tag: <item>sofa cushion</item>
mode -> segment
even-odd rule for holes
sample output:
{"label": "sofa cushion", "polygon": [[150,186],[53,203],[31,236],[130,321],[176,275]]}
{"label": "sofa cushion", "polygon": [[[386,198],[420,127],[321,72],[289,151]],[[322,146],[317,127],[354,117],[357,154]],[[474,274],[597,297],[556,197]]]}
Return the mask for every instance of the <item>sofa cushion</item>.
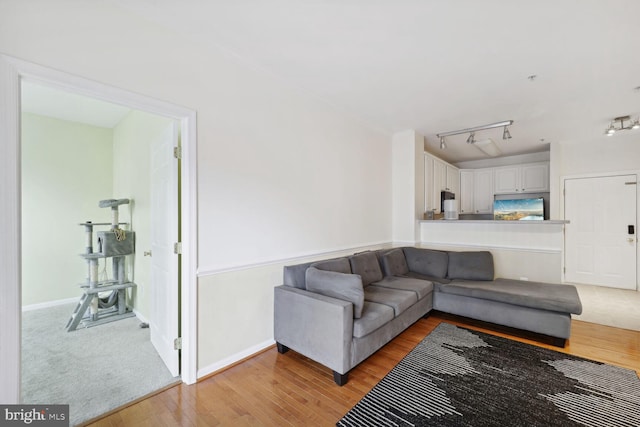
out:
{"label": "sofa cushion", "polygon": [[359,338],[363,337],[383,326],[394,319],[394,310],[389,306],[372,302],[366,301],[365,300],[361,318],[354,320],[353,327],[353,336]]}
{"label": "sofa cushion", "polygon": [[426,297],[432,293],[434,287],[432,282],[408,277],[388,276],[379,281],[372,283],[372,285],[393,289],[397,289],[415,292],[418,299]]}
{"label": "sofa cushion", "polygon": [[350,274],[351,272],[351,268],[350,263],[348,258],[342,257],[343,258],[338,258],[320,261],[313,263],[311,266],[321,270],[339,272],[339,273]]}
{"label": "sofa cushion", "polygon": [[385,276],[401,276],[407,274],[409,270],[405,257],[404,253],[402,249],[398,248],[387,252],[382,255],[381,260],[383,272]]}
{"label": "sofa cushion", "polygon": [[449,252],[448,279],[481,280],[493,281],[494,277],[494,266],[492,254],[487,251],[478,251],[474,252]]}
{"label": "sofa cushion", "polygon": [[364,303],[364,295],[362,283],[360,276],[351,274],[347,274],[331,271],[326,271],[318,269],[314,267],[309,267],[306,272],[306,282],[307,290],[313,292],[351,302],[355,305],[353,312],[356,319],[361,317]]}
{"label": "sofa cushion", "polygon": [[310,267],[313,262],[309,262],[307,263],[299,264],[297,265],[285,266],[283,270],[283,284],[289,286],[295,287],[301,289],[306,289],[306,285],[305,276],[306,270]]}
{"label": "sofa cushion", "polygon": [[448,256],[447,252],[433,250],[421,248],[405,247],[403,250],[409,270],[427,276],[439,278],[447,278],[448,260]]}
{"label": "sofa cushion", "polygon": [[438,283],[449,283],[452,281],[449,279],[430,276],[424,275],[422,274],[409,271],[405,276],[405,277],[409,277],[413,278],[418,279],[429,281],[434,283],[434,285]]}
{"label": "sofa cushion", "polygon": [[383,277],[377,255],[373,252],[363,252],[352,256],[349,258],[351,266],[352,273],[357,274],[361,276],[363,285],[367,286],[371,283],[382,279]]}
{"label": "sofa cushion", "polygon": [[448,284],[437,284],[437,291],[439,292],[507,303],[520,306],[566,313],[581,314],[582,310],[581,302],[575,286],[571,285],[534,282],[499,278],[494,281],[453,281]]}
{"label": "sofa cushion", "polygon": [[374,302],[392,307],[396,317],[418,301],[416,293],[412,291],[394,289],[373,285],[369,285],[364,290],[365,301]]}

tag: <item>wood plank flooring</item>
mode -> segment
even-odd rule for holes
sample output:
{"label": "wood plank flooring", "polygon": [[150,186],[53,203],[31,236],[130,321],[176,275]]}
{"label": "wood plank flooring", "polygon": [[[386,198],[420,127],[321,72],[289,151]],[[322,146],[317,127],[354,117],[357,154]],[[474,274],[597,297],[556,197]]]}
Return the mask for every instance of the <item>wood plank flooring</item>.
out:
{"label": "wood plank flooring", "polygon": [[536,337],[505,328],[499,328],[459,317],[438,313],[420,320],[353,370],[347,384],[342,387],[335,386],[330,370],[292,351],[279,355],[275,347],[223,372],[202,380],[193,386],[178,385],[109,415],[91,424],[96,427],[148,426],[332,426],[428,334],[442,321],[591,359],[629,368],[640,374],[640,332],[620,329],[573,320],[572,337],[563,350],[540,342]]}

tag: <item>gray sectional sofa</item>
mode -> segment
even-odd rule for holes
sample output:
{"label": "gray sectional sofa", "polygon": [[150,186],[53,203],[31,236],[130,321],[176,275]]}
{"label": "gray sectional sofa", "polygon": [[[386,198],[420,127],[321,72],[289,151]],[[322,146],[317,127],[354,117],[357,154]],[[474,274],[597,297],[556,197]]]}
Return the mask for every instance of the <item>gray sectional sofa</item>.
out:
{"label": "gray sectional sofa", "polygon": [[433,309],[444,312],[546,335],[555,339],[554,345],[562,346],[571,333],[571,314],[580,314],[582,310],[580,299],[574,286],[495,278],[492,253],[486,251],[468,252],[438,251],[412,247],[404,247],[359,253],[350,256],[284,267],[283,285],[274,288],[274,335],[280,354],[292,349],[332,369],[335,382],[339,385],[346,384],[350,370]]}

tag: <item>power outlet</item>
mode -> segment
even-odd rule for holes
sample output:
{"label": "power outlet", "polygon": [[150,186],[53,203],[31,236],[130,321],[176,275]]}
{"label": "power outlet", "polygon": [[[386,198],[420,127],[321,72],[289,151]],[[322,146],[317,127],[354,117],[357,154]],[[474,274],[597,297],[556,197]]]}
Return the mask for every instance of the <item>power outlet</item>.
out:
{"label": "power outlet", "polygon": [[529,280],[528,277],[520,277],[519,280],[523,281],[527,281]]}

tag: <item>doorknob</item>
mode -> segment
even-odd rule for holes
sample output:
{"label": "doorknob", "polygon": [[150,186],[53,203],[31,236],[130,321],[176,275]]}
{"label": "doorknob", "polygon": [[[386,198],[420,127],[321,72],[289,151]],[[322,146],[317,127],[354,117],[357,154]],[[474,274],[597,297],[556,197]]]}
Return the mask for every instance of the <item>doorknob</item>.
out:
{"label": "doorknob", "polygon": [[152,254],[151,250],[147,250],[149,251],[144,251],[143,255],[146,256],[147,256],[151,257],[152,255]]}

